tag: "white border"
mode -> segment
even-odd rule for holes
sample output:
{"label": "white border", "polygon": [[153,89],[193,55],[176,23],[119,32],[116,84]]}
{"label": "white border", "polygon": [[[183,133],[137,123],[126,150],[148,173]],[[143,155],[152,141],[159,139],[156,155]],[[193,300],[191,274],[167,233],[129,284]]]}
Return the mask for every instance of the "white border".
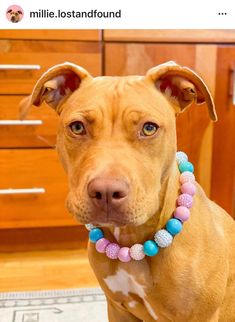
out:
{"label": "white border", "polygon": [[[125,0],[113,1],[101,0],[97,1],[93,0],[79,1],[65,0],[64,2],[43,0],[38,1],[22,0],[17,1],[1,0],[0,7],[0,29],[235,29],[235,3],[231,0],[206,0],[195,0],[197,1],[181,0],[176,1],[172,0],[153,0],[141,1]],[[46,9],[57,12],[58,8],[62,11],[88,11],[92,9],[96,9],[100,11],[116,11],[121,9],[122,17],[114,19],[87,19],[83,18],[79,19],[59,19],[41,18],[29,19],[29,11],[37,11],[40,9]],[[20,23],[12,23],[7,20],[5,14],[8,7],[14,4],[20,5],[24,10],[24,17]],[[226,15],[220,15],[217,13],[226,13]]]}

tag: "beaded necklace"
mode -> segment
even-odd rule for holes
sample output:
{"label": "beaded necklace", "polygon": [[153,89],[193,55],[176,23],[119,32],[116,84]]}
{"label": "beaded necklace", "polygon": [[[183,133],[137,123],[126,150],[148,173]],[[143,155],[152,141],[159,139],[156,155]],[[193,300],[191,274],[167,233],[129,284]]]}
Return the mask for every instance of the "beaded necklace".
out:
{"label": "beaded necklace", "polygon": [[190,218],[190,209],[193,204],[193,197],[196,191],[195,182],[194,169],[193,164],[189,162],[186,154],[180,151],[176,153],[176,158],[181,175],[179,180],[181,185],[180,189],[182,193],[177,197],[177,206],[173,214],[173,218],[169,219],[164,229],[158,230],[154,235],[153,240],[148,240],[141,244],[137,243],[130,247],[123,247],[116,243],[111,243],[108,239],[104,238],[104,234],[101,228],[96,227],[91,224],[85,225],[89,232],[89,238],[92,243],[95,243],[96,250],[100,253],[104,253],[109,259],[118,259],[122,262],[129,262],[132,260],[141,260],[146,256],[154,256],[158,254],[160,248],[166,248],[172,244],[174,236],[181,232],[184,222]]}

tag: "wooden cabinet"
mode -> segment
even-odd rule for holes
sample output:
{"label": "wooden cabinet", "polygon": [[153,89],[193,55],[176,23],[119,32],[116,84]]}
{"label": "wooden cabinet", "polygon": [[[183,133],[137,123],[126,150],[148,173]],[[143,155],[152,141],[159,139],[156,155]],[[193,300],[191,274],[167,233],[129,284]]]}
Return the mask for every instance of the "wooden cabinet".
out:
{"label": "wooden cabinet", "polygon": [[[23,98],[31,93],[34,85],[43,72],[52,66],[67,61],[80,65],[87,69],[95,76],[102,74],[102,56],[101,31],[95,30],[66,30],[51,30],[33,31],[1,30],[0,35],[0,178],[0,229],[4,230],[23,229],[28,228],[33,229],[70,227],[71,233],[75,236],[75,231],[71,229],[79,224],[68,212],[65,205],[67,192],[67,178],[58,160],[55,149],[58,116],[52,109],[45,105],[38,108],[32,107],[26,120],[22,123],[19,119],[19,103]],[[52,233],[51,236],[58,236],[58,233]]]}
{"label": "wooden cabinet", "polygon": [[[215,88],[216,50],[216,45],[175,44],[141,43],[107,43],[105,47],[105,71],[106,75],[120,75],[137,74],[144,75],[149,68],[173,59],[178,63],[193,69],[199,73],[207,83],[213,95]],[[210,195],[211,185],[212,150],[213,140],[213,125],[209,118],[205,104],[202,106],[192,106],[177,118],[177,127],[178,149],[186,152],[195,166],[195,171],[197,179],[204,188],[208,195]],[[204,57],[210,57],[209,62]]]}
{"label": "wooden cabinet", "polygon": [[212,174],[213,172],[212,181],[212,199],[231,213],[235,219],[235,46],[230,46],[222,45],[218,47],[217,71],[216,84],[216,96],[215,94],[218,117],[219,121],[214,126],[214,140],[213,151]]}

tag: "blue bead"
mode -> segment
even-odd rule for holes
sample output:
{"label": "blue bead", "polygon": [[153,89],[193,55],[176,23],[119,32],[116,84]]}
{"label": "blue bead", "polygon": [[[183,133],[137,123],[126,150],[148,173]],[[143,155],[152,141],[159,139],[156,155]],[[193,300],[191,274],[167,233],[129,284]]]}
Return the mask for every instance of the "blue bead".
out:
{"label": "blue bead", "polygon": [[159,249],[157,245],[154,241],[150,240],[149,240],[145,242],[143,246],[144,246],[143,251],[144,249],[144,253],[148,256],[155,256],[159,251]]}
{"label": "blue bead", "polygon": [[178,234],[182,229],[183,227],[182,223],[177,219],[173,218],[169,220],[166,225],[166,228],[169,233],[174,236],[174,235]]}
{"label": "blue bead", "polygon": [[98,228],[96,228],[92,229],[89,233],[89,238],[91,242],[95,243],[100,239],[104,237],[104,234],[102,230]]}
{"label": "blue bead", "polygon": [[180,162],[179,167],[180,172],[183,173],[183,172],[188,171],[193,173],[194,171],[194,167],[192,163],[187,161],[182,161],[184,162]]}

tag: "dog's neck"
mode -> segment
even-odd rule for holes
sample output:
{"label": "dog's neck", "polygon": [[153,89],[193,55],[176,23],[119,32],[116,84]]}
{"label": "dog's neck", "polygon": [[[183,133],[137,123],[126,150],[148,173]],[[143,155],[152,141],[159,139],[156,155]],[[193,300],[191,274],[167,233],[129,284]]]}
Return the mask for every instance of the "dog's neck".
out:
{"label": "dog's neck", "polygon": [[178,167],[175,161],[167,178],[163,181],[159,198],[159,211],[145,223],[139,226],[131,226],[117,227],[103,228],[104,233],[106,238],[121,245],[126,246],[131,246],[136,243],[140,243],[142,244],[149,239],[153,239],[153,236],[156,231],[164,227],[166,223],[172,216],[174,210],[176,206],[176,200],[179,194],[179,174]]}

